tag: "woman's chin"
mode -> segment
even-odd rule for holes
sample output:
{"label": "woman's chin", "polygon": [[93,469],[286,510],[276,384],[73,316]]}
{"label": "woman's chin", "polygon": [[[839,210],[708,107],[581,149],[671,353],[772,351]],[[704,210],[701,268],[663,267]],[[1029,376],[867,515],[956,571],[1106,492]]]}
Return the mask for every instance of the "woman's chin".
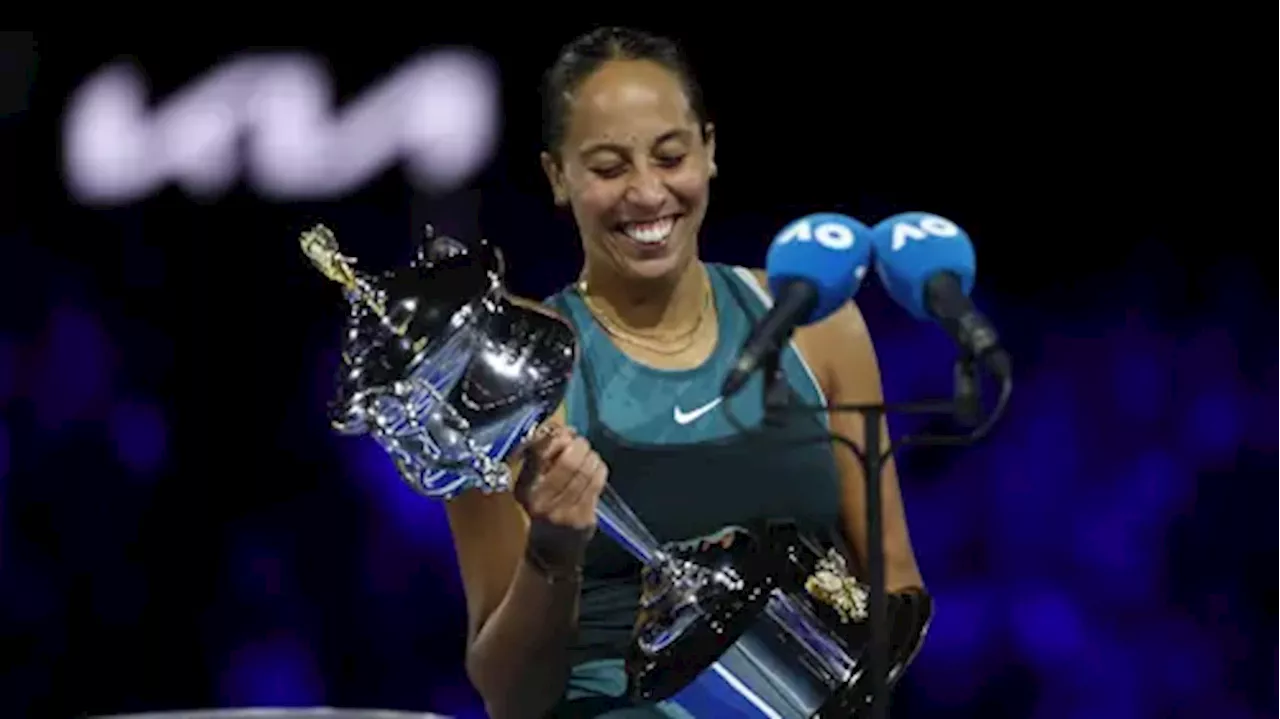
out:
{"label": "woman's chin", "polygon": [[648,248],[646,252],[634,254],[623,254],[621,259],[625,275],[640,281],[657,281],[676,275],[681,269],[684,263],[683,253],[679,252],[674,245],[669,245],[658,251]]}
{"label": "woman's chin", "polygon": [[652,263],[644,263],[644,264],[630,268],[629,275],[637,282],[641,284],[665,284],[678,276],[678,270],[674,267],[663,266],[659,267]]}

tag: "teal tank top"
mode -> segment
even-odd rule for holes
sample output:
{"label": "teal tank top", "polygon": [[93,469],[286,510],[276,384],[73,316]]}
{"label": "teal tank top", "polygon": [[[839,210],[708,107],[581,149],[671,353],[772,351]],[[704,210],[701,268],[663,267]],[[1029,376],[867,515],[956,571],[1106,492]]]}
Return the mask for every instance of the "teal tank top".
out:
{"label": "teal tank top", "polygon": [[[728,526],[773,519],[794,520],[802,529],[839,543],[840,483],[830,442],[814,441],[828,433],[826,414],[794,412],[765,420],[762,375],[758,372],[740,393],[722,402],[718,392],[755,322],[767,311],[771,299],[747,269],[715,264],[707,265],[718,322],[718,340],[710,357],[698,367],[686,370],[659,370],[628,358],[599,326],[576,290],[568,287],[545,301],[575,326],[580,342],[579,355],[565,398],[568,423],[591,442],[609,468],[611,485],[660,542],[695,541]],[[583,691],[584,686],[601,683],[598,675],[569,686],[576,709],[562,706],[555,716],[615,716],[617,700],[591,694],[616,694],[626,687],[620,664],[630,643],[640,592],[640,565],[600,530],[588,545],[579,610],[578,632],[569,650],[574,667],[610,667],[612,691]],[[781,373],[795,403],[809,405],[826,403],[815,374],[790,342],[780,358]],[[595,700],[605,700],[599,711],[587,710]]]}
{"label": "teal tank top", "polygon": [[[713,354],[699,367],[687,370],[660,370],[636,362],[623,353],[600,327],[576,291],[569,289],[556,294],[550,303],[567,302],[569,315],[581,342],[580,355],[590,367],[598,395],[593,397],[600,412],[596,420],[630,442],[657,446],[694,444],[738,435],[734,420],[755,429],[763,418],[762,386],[760,377],[730,400],[727,414],[717,401],[722,381],[732,367],[754,323],[768,308],[769,298],[748,269],[707,264],[720,331]],[[824,400],[815,375],[790,343],[780,358],[784,374],[805,405],[821,404]],[[581,360],[565,396],[568,422],[585,435],[591,415]]]}

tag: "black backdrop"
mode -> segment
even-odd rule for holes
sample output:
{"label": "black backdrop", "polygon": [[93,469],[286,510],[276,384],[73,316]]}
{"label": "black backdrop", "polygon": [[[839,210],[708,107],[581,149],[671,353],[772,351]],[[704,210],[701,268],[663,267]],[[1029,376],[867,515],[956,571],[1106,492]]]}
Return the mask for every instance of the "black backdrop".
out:
{"label": "black backdrop", "polygon": [[[405,261],[411,236],[427,218],[462,236],[483,232],[507,252],[513,290],[540,298],[575,277],[581,254],[570,222],[553,210],[538,165],[538,75],[575,28],[550,33],[438,30],[371,42],[323,33],[272,46],[234,32],[179,40],[147,36],[5,35],[4,103],[0,371],[0,715],[36,717],[216,706],[329,704],[481,715],[461,668],[464,610],[442,510],[405,489],[371,442],[337,439],[325,426],[342,300],[297,254],[296,232],[320,219],[370,265]],[[707,258],[760,266],[769,236],[797,213],[834,209],[870,222],[913,208],[940,213],[967,228],[980,254],[979,300],[999,324],[1017,361],[1019,390],[1002,430],[976,449],[907,455],[901,469],[916,548],[940,610],[927,646],[897,695],[895,716],[1078,717],[1275,716],[1276,552],[1271,533],[1276,461],[1273,238],[1251,215],[1249,111],[1236,76],[1242,44],[1203,53],[1213,28],[1136,25],[1084,32],[1059,18],[1030,31],[951,35],[909,25],[855,35],[840,30],[684,33],[718,126],[720,174],[703,239]],[[495,60],[501,75],[502,140],[494,161],[457,191],[419,193],[393,168],[340,198],[273,201],[243,182],[219,197],[194,198],[172,186],[120,207],[83,206],[62,183],[59,129],[68,94],[107,62],[130,56],[162,100],[235,51],[292,49],[327,58],[339,99],[348,100],[418,52],[442,43],[471,45]],[[876,341],[891,400],[947,391],[950,350],[938,329],[913,323],[870,282],[859,297]]]}

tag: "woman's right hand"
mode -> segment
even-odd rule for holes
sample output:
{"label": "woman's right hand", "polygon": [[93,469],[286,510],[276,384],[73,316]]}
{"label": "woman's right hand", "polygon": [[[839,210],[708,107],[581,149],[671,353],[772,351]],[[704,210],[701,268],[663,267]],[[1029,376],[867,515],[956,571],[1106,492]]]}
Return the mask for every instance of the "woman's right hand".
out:
{"label": "woman's right hand", "polygon": [[568,427],[560,424],[546,424],[525,450],[525,463],[515,489],[515,496],[530,517],[529,544],[540,560],[556,569],[580,568],[585,548],[595,532],[597,503],[608,476],[608,468],[586,440]]}

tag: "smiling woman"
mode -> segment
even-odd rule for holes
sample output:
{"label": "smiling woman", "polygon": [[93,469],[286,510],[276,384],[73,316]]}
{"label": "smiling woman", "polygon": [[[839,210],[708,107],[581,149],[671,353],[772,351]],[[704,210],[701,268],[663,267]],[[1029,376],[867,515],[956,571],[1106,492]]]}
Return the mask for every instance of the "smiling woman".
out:
{"label": "smiling woman", "polygon": [[[566,116],[565,126],[557,128],[541,159],[558,205],[571,207],[585,243],[587,282],[617,289],[632,284],[648,285],[655,302],[662,296],[656,283],[672,284],[691,272],[696,251],[698,230],[705,214],[709,193],[708,178],[714,175],[715,128],[703,119],[703,109],[690,101],[686,69],[673,56],[664,64],[645,59],[619,59],[601,64],[592,74],[578,79],[574,102],[561,91],[551,91],[548,117]],[[558,86],[575,79],[567,69],[563,77],[551,78]]]}
{"label": "smiling woman", "polygon": [[[543,166],[556,204],[573,212],[586,258],[578,281],[546,302],[576,327],[581,347],[566,399],[554,421],[565,426],[526,466],[527,491],[506,495],[464,494],[447,505],[471,617],[468,672],[495,717],[688,717],[690,709],[678,700],[636,707],[627,698],[624,665],[641,592],[640,565],[609,539],[594,534],[595,507],[604,478],[661,542],[683,542],[714,535],[727,526],[782,519],[846,552],[857,566],[865,545],[862,475],[855,458],[811,439],[832,430],[849,437],[864,436],[857,418],[790,414],[765,424],[760,377],[731,399],[721,401],[719,390],[752,326],[772,303],[759,271],[701,261],[697,242],[716,173],[715,128],[707,118],[699,85],[674,43],[637,31],[605,27],[566,45],[546,77]],[[821,323],[801,330],[781,355],[780,369],[794,399],[805,404],[875,402],[882,396],[874,353],[857,309],[849,304]],[[910,546],[893,466],[885,471],[885,542],[889,591],[924,591]]]}

